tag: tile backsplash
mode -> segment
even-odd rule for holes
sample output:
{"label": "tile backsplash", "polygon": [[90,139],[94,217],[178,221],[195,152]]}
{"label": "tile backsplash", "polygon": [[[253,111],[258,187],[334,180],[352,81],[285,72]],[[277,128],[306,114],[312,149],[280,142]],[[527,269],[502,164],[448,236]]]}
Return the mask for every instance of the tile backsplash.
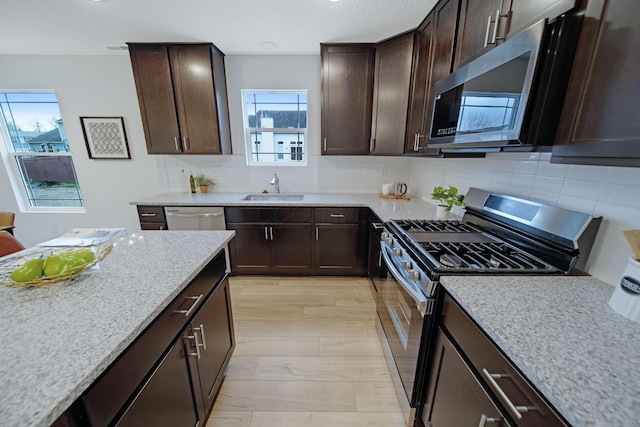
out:
{"label": "tile backsplash", "polygon": [[330,156],[310,155],[308,167],[246,167],[244,155],[222,156],[164,156],[165,168],[170,191],[188,191],[188,174],[204,173],[215,180],[214,192],[249,192],[274,191],[269,182],[275,173],[279,175],[281,191],[290,193],[311,192],[379,192],[382,184],[395,181],[407,182],[409,189],[408,193],[429,201],[431,191],[435,185],[454,185],[464,193],[472,186],[513,195],[603,217],[603,221],[587,267],[590,274],[612,285],[617,283],[631,253],[621,231],[640,227],[640,168],[628,168],[551,164],[549,153],[500,153],[487,155],[486,159],[444,159],[361,156]]}

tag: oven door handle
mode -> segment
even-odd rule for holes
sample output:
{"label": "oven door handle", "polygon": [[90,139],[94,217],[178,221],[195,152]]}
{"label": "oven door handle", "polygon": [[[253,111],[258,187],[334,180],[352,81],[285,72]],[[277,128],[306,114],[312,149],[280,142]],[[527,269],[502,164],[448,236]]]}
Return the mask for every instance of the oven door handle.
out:
{"label": "oven door handle", "polygon": [[416,306],[423,318],[427,312],[427,305],[428,298],[419,291],[415,289],[412,285],[403,278],[391,260],[387,251],[387,247],[383,245],[382,254],[387,268],[392,274],[395,279],[400,285],[412,298],[416,304]]}

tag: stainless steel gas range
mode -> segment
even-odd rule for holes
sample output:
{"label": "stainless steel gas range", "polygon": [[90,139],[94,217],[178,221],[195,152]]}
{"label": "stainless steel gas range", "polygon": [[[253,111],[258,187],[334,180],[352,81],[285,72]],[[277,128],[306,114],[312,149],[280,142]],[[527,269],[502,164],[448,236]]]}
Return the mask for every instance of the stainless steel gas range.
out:
{"label": "stainless steel gas range", "polygon": [[429,359],[437,325],[443,293],[438,283],[440,277],[446,275],[532,275],[582,275],[602,218],[502,194],[498,194],[471,187],[465,198],[465,213],[461,220],[393,220],[387,223],[381,239],[381,278],[376,280],[379,294],[377,303],[378,333],[386,344],[385,351],[397,394],[408,426],[413,426],[417,410],[421,404]]}

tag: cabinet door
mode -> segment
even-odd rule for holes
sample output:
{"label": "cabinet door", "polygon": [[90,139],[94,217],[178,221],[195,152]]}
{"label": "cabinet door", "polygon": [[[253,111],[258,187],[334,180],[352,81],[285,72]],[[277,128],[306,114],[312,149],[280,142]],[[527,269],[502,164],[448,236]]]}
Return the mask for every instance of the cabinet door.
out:
{"label": "cabinet door", "polygon": [[319,274],[354,274],[358,264],[358,238],[359,224],[316,224],[315,254],[315,258],[314,267]]}
{"label": "cabinet door", "polygon": [[[441,0],[420,28],[425,28],[416,36],[421,50],[425,49],[429,44],[431,48],[431,57],[428,72],[419,70],[414,68],[416,78],[422,80],[422,75],[428,75],[421,88],[414,82],[414,92],[410,109],[410,117],[408,123],[409,128],[406,148],[407,152],[435,156],[439,154],[439,149],[426,147],[426,141],[430,126],[433,100],[433,87],[435,83],[451,73],[454,54],[454,48],[458,15],[459,0]],[[426,59],[416,56],[417,65]],[[420,122],[417,115],[421,113]],[[420,94],[415,92],[421,90]]]}
{"label": "cabinet door", "polygon": [[[554,18],[570,10],[576,6],[576,0],[504,0],[505,5],[504,10],[509,10],[507,38],[517,33],[538,21],[547,18]],[[505,4],[510,2],[510,5]]]}
{"label": "cabinet door", "polygon": [[150,45],[141,45],[129,44],[129,50],[147,147],[148,154],[173,154],[182,152],[180,141],[180,132],[178,124],[168,50],[166,46]]}
{"label": "cabinet door", "polygon": [[199,335],[200,339],[198,343],[200,358],[196,358],[200,386],[203,398],[205,415],[209,413],[212,407],[223,378],[224,372],[234,348],[234,339],[233,324],[231,316],[231,304],[228,283],[226,278],[203,305],[191,323],[191,336]]}
{"label": "cabinet door", "polygon": [[381,43],[376,48],[374,87],[372,121],[372,138],[370,150],[371,154],[388,155],[403,154],[405,137],[409,92],[411,79],[414,33],[411,32]]}
{"label": "cabinet door", "polygon": [[242,274],[246,273],[255,274],[269,273],[271,265],[269,230],[267,225],[261,224],[242,224],[230,223],[227,228],[236,231],[236,235],[229,245],[232,269],[233,272]]}
{"label": "cabinet door", "polygon": [[171,64],[182,143],[183,152],[189,154],[221,154],[213,76],[210,46],[206,45],[173,45],[169,49]]}
{"label": "cabinet door", "polygon": [[588,2],[576,53],[551,160],[555,163],[570,163],[640,167],[640,123],[637,104],[640,97],[640,86],[638,82],[638,71],[640,67],[640,16],[637,2],[632,0],[596,0]]}
{"label": "cabinet door", "polygon": [[321,115],[322,148],[321,153],[325,155],[349,155],[368,154],[370,145],[375,47],[369,44],[321,45],[322,86]]}
{"label": "cabinet door", "polygon": [[[486,49],[493,47],[492,42],[494,31],[496,35],[500,33],[500,24],[504,25],[504,20],[499,15],[503,15],[502,4],[502,0],[462,0],[461,4],[456,47],[454,69],[458,68],[466,62]],[[498,15],[498,27],[496,30],[496,17]]]}
{"label": "cabinet door", "polygon": [[114,425],[118,427],[138,427],[144,425],[151,425],[159,427],[195,427],[199,422],[191,386],[184,350],[182,344],[182,339],[178,339],[174,344],[128,407],[120,419]]}
{"label": "cabinet door", "polygon": [[501,413],[455,348],[441,330],[439,330],[436,343],[435,355],[430,376],[430,383],[429,392],[422,416],[423,421],[425,426],[440,427],[480,426],[508,426]]}
{"label": "cabinet door", "polygon": [[271,242],[271,250],[272,272],[286,274],[308,274],[311,267],[311,228],[309,224],[271,224],[269,231]]}

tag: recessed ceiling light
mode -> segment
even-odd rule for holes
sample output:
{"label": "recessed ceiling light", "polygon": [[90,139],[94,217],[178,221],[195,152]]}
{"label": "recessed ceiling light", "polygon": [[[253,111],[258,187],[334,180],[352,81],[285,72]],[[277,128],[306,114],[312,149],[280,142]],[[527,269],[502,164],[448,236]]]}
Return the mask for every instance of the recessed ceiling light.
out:
{"label": "recessed ceiling light", "polygon": [[[331,2],[337,2],[342,0],[328,0]],[[99,0],[93,0],[96,1],[101,1]]]}
{"label": "recessed ceiling light", "polygon": [[272,51],[276,49],[278,47],[276,43],[265,41],[261,42],[260,41],[259,45],[263,50]]}

